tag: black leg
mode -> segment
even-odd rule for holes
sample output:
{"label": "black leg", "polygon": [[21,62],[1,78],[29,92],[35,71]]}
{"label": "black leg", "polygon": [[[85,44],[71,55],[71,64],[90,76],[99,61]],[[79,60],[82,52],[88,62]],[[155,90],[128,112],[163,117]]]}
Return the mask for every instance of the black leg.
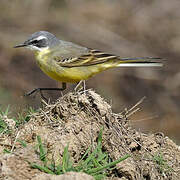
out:
{"label": "black leg", "polygon": [[62,84],[62,88],[38,88],[34,89],[31,91],[25,94],[24,96],[29,96],[38,91],[39,91],[42,97],[43,97],[42,91],[47,90],[51,90],[62,91],[66,89],[66,83],[63,82]]}

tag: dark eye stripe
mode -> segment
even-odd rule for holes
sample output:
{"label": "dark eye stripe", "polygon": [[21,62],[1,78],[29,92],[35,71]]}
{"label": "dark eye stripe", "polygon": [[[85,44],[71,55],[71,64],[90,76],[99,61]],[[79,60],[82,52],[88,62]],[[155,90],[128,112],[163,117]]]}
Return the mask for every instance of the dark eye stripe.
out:
{"label": "dark eye stripe", "polygon": [[36,44],[40,41],[36,40],[34,40],[30,42],[32,43],[30,44]]}
{"label": "dark eye stripe", "polygon": [[30,42],[32,43],[29,43],[37,47],[46,47],[47,45],[46,39],[43,39],[39,40],[34,40]]}

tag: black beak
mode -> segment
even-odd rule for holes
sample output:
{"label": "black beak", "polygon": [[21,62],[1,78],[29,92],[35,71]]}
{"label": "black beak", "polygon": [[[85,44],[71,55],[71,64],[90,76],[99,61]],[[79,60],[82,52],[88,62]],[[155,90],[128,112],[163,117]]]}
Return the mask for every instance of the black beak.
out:
{"label": "black beak", "polygon": [[27,44],[23,44],[25,43],[14,46],[14,48],[18,48],[27,46]]}

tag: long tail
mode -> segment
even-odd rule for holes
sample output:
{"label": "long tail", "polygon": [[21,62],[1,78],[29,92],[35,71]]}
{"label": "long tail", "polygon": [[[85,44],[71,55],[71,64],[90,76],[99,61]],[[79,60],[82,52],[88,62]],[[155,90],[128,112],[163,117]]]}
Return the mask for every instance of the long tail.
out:
{"label": "long tail", "polygon": [[120,58],[119,64],[116,66],[121,67],[159,67],[163,66],[163,63],[161,61],[162,59],[161,58],[147,57],[138,57],[134,58]]}

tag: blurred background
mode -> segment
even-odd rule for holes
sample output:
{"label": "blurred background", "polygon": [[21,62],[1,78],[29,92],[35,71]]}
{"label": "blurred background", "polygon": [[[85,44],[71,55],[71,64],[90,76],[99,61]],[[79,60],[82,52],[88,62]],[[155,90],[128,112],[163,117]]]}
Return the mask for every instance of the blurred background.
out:
{"label": "blurred background", "polygon": [[[144,132],[162,132],[173,139],[176,143],[180,143],[180,135],[179,131],[180,127],[180,92],[180,70],[179,66],[180,52],[180,0],[175,0],[171,1],[167,0],[120,0],[37,0],[25,1],[17,0],[0,0],[0,108],[2,109],[10,105],[12,112],[19,112],[28,107],[32,106],[36,108],[40,107],[40,99],[37,94],[36,98],[30,97],[22,97],[23,94],[37,87],[56,87],[61,85],[45,75],[41,71],[36,65],[32,52],[25,49],[12,49],[13,46],[24,41],[31,34],[37,31],[44,30],[49,31],[63,40],[71,41],[81,45],[115,54],[124,57],[133,57],[148,56],[161,57],[167,59],[163,68],[119,68],[106,71],[88,80],[86,84],[88,88],[93,88],[105,98],[112,106],[114,112],[121,112],[126,108],[130,108],[139,101],[142,97],[146,96],[146,98],[140,106],[141,110],[130,117],[131,122],[134,127]],[[45,95],[53,100],[60,96],[58,92],[49,92]],[[69,84],[67,92],[73,88],[73,85]]]}

